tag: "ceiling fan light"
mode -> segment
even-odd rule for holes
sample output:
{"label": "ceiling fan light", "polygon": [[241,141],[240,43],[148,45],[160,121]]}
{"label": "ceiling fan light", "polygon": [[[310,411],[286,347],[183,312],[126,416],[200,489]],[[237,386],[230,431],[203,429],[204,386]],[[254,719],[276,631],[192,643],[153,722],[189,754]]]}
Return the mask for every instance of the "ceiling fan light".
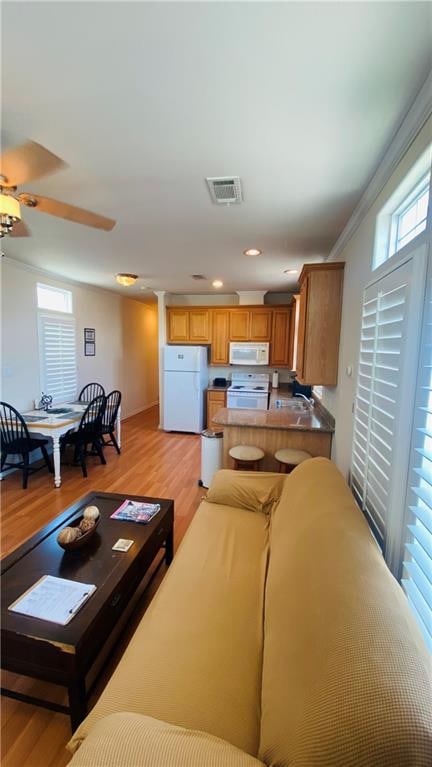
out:
{"label": "ceiling fan light", "polygon": [[116,282],[125,287],[129,287],[131,286],[135,283],[138,278],[138,276],[134,274],[124,273],[120,273],[116,275]]}
{"label": "ceiling fan light", "polygon": [[18,201],[13,196],[0,193],[0,239],[11,233],[13,227],[16,222],[21,220],[20,205]]}
{"label": "ceiling fan light", "polygon": [[18,201],[13,196],[9,195],[0,194],[0,216],[7,216],[15,220],[21,220],[20,205]]}

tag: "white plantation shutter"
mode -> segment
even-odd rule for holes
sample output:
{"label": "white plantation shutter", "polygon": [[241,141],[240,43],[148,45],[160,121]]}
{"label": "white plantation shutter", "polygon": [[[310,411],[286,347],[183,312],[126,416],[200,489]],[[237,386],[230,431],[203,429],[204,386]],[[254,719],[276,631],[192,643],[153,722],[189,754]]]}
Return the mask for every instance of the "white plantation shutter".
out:
{"label": "white plantation shutter", "polygon": [[412,265],[410,261],[365,290],[363,304],[360,351],[355,414],[351,478],[352,489],[360,506],[365,513],[380,545],[384,546],[392,481],[392,459],[397,431],[397,418],[400,408],[400,398],[410,294]]}
{"label": "white plantation shutter", "polygon": [[40,356],[41,378],[41,389],[44,393],[52,395],[54,403],[63,402],[75,398],[77,389],[76,345],[75,330],[75,323],[73,319],[40,314],[39,320]]}
{"label": "white plantation shutter", "polygon": [[432,275],[428,281],[428,288],[421,351],[413,432],[410,470],[407,497],[407,525],[405,535],[405,550],[403,566],[402,584],[429,647],[432,652]]}
{"label": "white plantation shutter", "polygon": [[363,511],[393,573],[400,576],[402,542],[404,526],[404,501],[406,493],[413,414],[413,383],[419,353],[421,320],[423,313],[427,248],[423,237],[405,256],[401,256],[390,271],[388,263],[382,267],[381,274],[387,271],[364,291],[352,454],[351,471],[351,485],[355,498]]}

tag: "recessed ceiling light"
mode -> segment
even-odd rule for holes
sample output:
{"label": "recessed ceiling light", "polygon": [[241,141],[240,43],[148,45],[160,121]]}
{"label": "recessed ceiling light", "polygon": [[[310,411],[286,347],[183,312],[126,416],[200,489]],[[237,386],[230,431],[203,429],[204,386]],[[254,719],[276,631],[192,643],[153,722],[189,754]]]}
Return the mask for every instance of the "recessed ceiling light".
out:
{"label": "recessed ceiling light", "polygon": [[298,270],[296,269],[287,269],[283,271],[285,272],[283,273],[288,274],[297,274],[298,272]]}
{"label": "recessed ceiling light", "polygon": [[223,286],[223,282],[220,280],[214,280],[212,283],[213,287],[218,288],[222,287]]}
{"label": "recessed ceiling light", "polygon": [[120,273],[116,275],[116,282],[125,287],[127,287],[131,286],[135,283],[138,278],[138,276],[134,274],[126,273]]}
{"label": "recessed ceiling light", "polygon": [[262,252],[260,249],[254,248],[250,248],[248,249],[243,251],[244,255],[249,256],[259,256],[263,253]]}

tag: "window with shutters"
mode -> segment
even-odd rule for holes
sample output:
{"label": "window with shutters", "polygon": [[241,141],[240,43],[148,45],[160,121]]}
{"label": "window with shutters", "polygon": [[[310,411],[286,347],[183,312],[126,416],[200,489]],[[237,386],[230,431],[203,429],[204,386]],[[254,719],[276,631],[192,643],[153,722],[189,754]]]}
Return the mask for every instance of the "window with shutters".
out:
{"label": "window with shutters", "polygon": [[417,379],[415,409],[411,447],[411,456],[406,501],[406,508],[403,544],[404,550],[402,577],[402,584],[429,648],[432,653],[432,275],[431,270],[428,279],[421,348]]}
{"label": "window with shutters", "polygon": [[413,414],[413,372],[416,368],[420,342],[419,329],[421,324],[427,255],[427,246],[423,240],[405,258],[395,263],[394,267],[365,289],[363,304],[359,363],[355,407],[351,478],[352,489],[358,503],[363,511],[391,569],[396,574],[400,564],[400,552],[403,530],[404,508]]}
{"label": "window with shutters", "polygon": [[52,396],[54,403],[64,402],[72,400],[76,397],[77,387],[76,347],[75,322],[73,318],[50,314],[39,313],[40,378],[41,391]]}

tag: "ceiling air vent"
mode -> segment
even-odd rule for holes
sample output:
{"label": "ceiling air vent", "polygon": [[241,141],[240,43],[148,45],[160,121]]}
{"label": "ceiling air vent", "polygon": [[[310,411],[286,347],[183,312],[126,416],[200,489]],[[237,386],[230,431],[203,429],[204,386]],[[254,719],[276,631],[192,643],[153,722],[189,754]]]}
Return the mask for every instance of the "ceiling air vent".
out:
{"label": "ceiling air vent", "polygon": [[194,274],[190,276],[193,278],[191,279],[198,280],[206,280],[207,278],[202,274]]}
{"label": "ceiling air vent", "polygon": [[242,201],[242,192],[240,178],[239,176],[230,176],[228,177],[218,177],[206,178],[212,201],[216,204],[220,204],[224,205],[231,204],[240,204]]}

